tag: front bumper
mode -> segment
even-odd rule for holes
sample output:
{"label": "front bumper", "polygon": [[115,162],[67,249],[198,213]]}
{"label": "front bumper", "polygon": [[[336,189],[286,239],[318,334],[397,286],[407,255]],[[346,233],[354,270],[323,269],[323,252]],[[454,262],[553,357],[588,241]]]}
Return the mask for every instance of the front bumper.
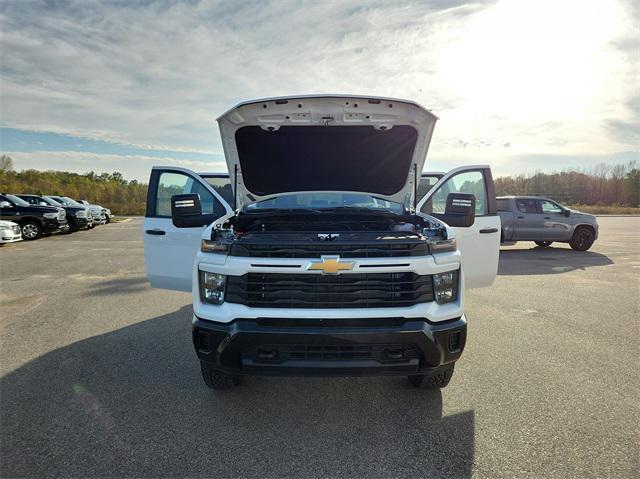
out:
{"label": "front bumper", "polygon": [[385,318],[353,319],[307,319],[275,318],[237,319],[230,323],[222,323],[199,319],[193,316],[193,342],[199,359],[213,368],[229,374],[244,375],[333,376],[423,374],[455,361],[461,356],[466,340],[466,321],[464,316],[447,321],[431,323],[425,319]]}
{"label": "front bumper", "polygon": [[10,243],[20,241],[22,240],[21,232],[16,234],[12,233],[10,234],[4,235],[0,235],[0,244]]}
{"label": "front bumper", "polygon": [[83,229],[88,228],[91,222],[90,220],[89,220],[85,217],[73,217],[70,221],[73,225],[74,230],[75,229]]}
{"label": "front bumper", "polygon": [[50,220],[46,218],[43,222],[43,231],[46,233],[51,233],[64,232],[68,231],[69,227],[68,223],[66,219],[62,220],[52,219]]}

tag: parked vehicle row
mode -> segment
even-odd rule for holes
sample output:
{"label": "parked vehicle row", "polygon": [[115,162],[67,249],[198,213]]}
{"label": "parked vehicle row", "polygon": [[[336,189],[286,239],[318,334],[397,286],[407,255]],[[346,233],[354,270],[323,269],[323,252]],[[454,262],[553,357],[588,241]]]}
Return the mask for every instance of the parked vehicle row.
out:
{"label": "parked vehicle row", "polygon": [[8,243],[22,240],[35,240],[44,235],[49,235],[57,233],[69,233],[83,229],[90,229],[100,224],[109,223],[112,215],[110,210],[99,205],[90,204],[85,200],[75,200],[66,196],[23,194],[12,194],[2,193],[0,197],[0,244]]}

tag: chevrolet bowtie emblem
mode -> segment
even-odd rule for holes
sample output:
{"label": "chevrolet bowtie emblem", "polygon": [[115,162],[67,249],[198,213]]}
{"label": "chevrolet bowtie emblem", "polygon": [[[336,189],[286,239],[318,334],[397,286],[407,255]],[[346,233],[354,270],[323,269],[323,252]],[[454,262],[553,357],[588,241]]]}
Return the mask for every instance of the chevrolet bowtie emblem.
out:
{"label": "chevrolet bowtie emblem", "polygon": [[338,274],[342,271],[352,270],[355,263],[348,261],[341,261],[339,256],[322,256],[320,260],[312,260],[306,270],[315,270],[320,271],[324,274]]}

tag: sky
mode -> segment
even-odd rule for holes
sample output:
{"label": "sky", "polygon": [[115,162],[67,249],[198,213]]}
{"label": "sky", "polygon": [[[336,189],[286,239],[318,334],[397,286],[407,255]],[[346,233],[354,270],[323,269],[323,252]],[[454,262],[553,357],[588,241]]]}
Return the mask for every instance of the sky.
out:
{"label": "sky", "polygon": [[239,102],[255,98],[321,93],[340,93],[397,97],[418,101],[439,117],[424,171],[443,171],[465,164],[490,164],[496,176],[526,172],[592,167],[599,163],[616,164],[640,159],[640,2],[611,0],[423,1],[246,1],[55,1],[0,1],[0,152],[13,157],[15,169],[120,172],[127,178],[147,181],[152,165],[176,165],[200,171],[226,171],[216,117]]}

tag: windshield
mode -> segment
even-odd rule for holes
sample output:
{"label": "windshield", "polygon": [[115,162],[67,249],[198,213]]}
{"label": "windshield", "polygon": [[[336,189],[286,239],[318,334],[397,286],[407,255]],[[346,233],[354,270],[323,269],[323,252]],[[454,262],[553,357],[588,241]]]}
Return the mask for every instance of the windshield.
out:
{"label": "windshield", "polygon": [[305,193],[285,195],[251,204],[246,207],[248,211],[264,209],[305,209],[320,210],[340,208],[369,209],[379,211],[386,211],[398,214],[403,214],[405,208],[401,204],[374,197],[366,194],[354,193],[337,193],[329,192],[327,193]]}
{"label": "windshield", "polygon": [[4,195],[6,199],[12,203],[16,206],[30,206],[30,204],[24,200],[14,195],[9,194],[5,195]]}
{"label": "windshield", "polygon": [[56,197],[56,201],[57,201],[67,206],[84,206],[69,197]]}
{"label": "windshield", "polygon": [[41,197],[44,201],[53,206],[61,207],[63,204],[59,202],[48,196],[45,196]]}

